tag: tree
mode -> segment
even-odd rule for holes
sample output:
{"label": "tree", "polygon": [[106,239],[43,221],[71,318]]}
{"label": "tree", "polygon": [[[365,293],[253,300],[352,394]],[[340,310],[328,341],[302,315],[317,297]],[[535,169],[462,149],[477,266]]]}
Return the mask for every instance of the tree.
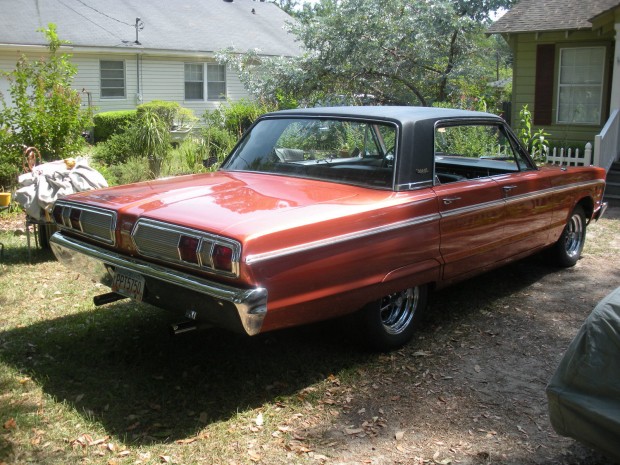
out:
{"label": "tree", "polygon": [[66,43],[58,38],[55,25],[50,23],[46,29],[40,30],[49,42],[49,57],[30,62],[24,55],[19,59],[13,71],[2,73],[9,79],[9,92],[11,99],[8,103],[2,95],[2,107],[0,111],[0,127],[4,137],[0,138],[9,152],[0,158],[0,174],[7,172],[7,163],[15,163],[15,157],[19,157],[22,146],[35,146],[46,160],[64,158],[76,152],[83,144],[82,131],[90,125],[91,116],[89,111],[81,109],[81,98],[79,92],[71,88],[71,83],[78,69],[70,62],[71,55],[58,53],[61,46]]}
{"label": "tree", "polygon": [[296,16],[296,10],[301,4],[296,0],[273,0],[270,2],[276,4],[280,8],[287,13],[292,16]]}
{"label": "tree", "polygon": [[[251,90],[261,97],[273,99],[279,93],[313,101],[325,101],[327,97],[342,96],[348,100],[371,95],[377,103],[429,105],[436,101],[446,101],[463,82],[481,82],[480,68],[477,64],[481,55],[495,60],[486,47],[492,47],[492,40],[485,41],[482,34],[490,13],[498,8],[508,6],[513,0],[392,0],[322,0],[312,8],[304,8],[291,28],[305,48],[305,52],[301,57],[292,59],[264,58],[255,53],[234,57],[229,54],[223,58],[238,65],[245,83],[253,81]],[[253,72],[260,66],[260,73]]]}

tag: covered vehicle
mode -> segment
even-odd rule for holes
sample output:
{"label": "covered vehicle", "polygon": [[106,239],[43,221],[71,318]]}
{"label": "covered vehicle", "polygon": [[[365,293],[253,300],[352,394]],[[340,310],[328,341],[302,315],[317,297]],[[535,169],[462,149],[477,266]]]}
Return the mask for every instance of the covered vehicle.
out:
{"label": "covered vehicle", "polygon": [[571,437],[586,445],[597,449],[615,460],[620,461],[620,287],[600,302],[586,320],[568,348],[546,390],[548,399],[550,419],[553,427],[561,435]]}
{"label": "covered vehicle", "polygon": [[340,107],[281,111],[264,115],[247,131],[217,172],[158,180],[73,195],[56,203],[53,215],[61,230],[50,239],[55,254],[64,264],[94,275],[112,288],[112,292],[96,298],[98,304],[126,297],[185,312],[194,327],[202,322],[254,334],[354,313],[367,340],[379,348],[395,348],[409,340],[426,302],[429,288],[438,288],[547,248],[558,265],[574,266],[582,251],[588,222],[602,215],[605,170],[593,167],[537,167],[502,119],[489,113],[446,109],[407,107]]}

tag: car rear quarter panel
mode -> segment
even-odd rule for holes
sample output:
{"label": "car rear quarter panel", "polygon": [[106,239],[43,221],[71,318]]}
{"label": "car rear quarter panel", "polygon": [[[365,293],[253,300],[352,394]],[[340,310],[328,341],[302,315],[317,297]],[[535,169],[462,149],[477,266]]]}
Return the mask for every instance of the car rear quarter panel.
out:
{"label": "car rear quarter panel", "polygon": [[581,203],[586,211],[587,220],[591,219],[593,214],[602,204],[605,182],[605,170],[597,167],[552,167],[548,166],[541,169],[542,174],[550,177],[551,189],[551,196],[553,200],[554,211],[551,235],[551,242],[555,242],[560,236],[570,214],[577,204]]}
{"label": "car rear quarter panel", "polygon": [[371,207],[361,202],[357,212],[351,212],[351,206],[332,205],[333,218],[312,222],[312,209],[303,212],[306,216],[303,224],[287,229],[275,228],[271,232],[257,236],[248,235],[244,242],[244,261],[242,269],[246,279],[269,290],[268,313],[263,325],[263,331],[334,317],[355,311],[365,304],[389,293],[418,284],[438,281],[441,262],[439,254],[439,223],[434,193],[429,188],[413,193],[393,194],[390,198]]}

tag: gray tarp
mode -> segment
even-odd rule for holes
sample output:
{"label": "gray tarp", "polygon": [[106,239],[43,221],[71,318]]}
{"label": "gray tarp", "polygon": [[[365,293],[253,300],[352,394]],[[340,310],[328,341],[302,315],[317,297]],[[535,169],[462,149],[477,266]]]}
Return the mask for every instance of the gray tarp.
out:
{"label": "gray tarp", "polygon": [[37,220],[41,220],[51,213],[55,201],[75,192],[79,192],[108,186],[107,182],[99,172],[89,166],[86,159],[78,158],[74,166],[69,168],[63,160],[51,162],[35,166],[31,172],[19,176],[19,188],[15,194],[15,201],[22,206],[28,215]]}
{"label": "gray tarp", "polygon": [[547,393],[551,423],[558,434],[571,437],[586,445],[597,449],[611,458],[620,461],[620,287],[601,301],[586,320],[567,350],[547,388]]}

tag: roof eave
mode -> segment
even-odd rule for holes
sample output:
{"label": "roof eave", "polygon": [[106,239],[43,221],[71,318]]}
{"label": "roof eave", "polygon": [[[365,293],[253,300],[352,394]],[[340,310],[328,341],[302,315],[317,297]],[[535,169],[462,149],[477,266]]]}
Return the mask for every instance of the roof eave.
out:
{"label": "roof eave", "polygon": [[[64,46],[60,47],[60,52],[76,54],[86,54],[90,53],[101,54],[117,54],[121,55],[134,54],[139,54],[145,56],[159,56],[182,57],[205,58],[213,58],[218,51],[212,50],[200,50],[196,51],[182,50],[156,49],[151,49],[138,46],[116,47],[106,47],[84,46],[73,45],[69,46]],[[35,51],[37,52],[50,50],[48,45],[36,44],[12,44],[0,43],[0,50],[15,51]],[[293,57],[288,55],[284,55],[264,53],[259,53],[260,56],[272,57],[276,56]]]}

